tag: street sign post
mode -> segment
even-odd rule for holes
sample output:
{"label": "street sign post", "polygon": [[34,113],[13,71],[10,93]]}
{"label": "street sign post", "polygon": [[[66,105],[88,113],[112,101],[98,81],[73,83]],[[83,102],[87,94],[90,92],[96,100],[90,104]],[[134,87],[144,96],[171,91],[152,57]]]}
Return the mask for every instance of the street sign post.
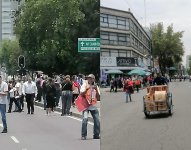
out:
{"label": "street sign post", "polygon": [[95,52],[100,52],[100,38],[78,38],[78,52],[92,52],[90,53]]}

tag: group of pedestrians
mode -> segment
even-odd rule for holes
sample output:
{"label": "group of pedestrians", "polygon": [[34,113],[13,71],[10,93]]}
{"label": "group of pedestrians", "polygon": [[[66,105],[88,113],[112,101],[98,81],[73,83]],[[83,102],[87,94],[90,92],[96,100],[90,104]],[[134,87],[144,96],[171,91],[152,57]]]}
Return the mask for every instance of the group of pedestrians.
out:
{"label": "group of pedestrians", "polygon": [[17,79],[13,82],[6,83],[2,81],[1,76],[0,77],[0,84],[1,88],[0,95],[0,109],[2,117],[3,126],[4,128],[2,133],[7,133],[6,112],[6,104],[8,99],[9,104],[9,108],[8,113],[12,113],[12,105],[14,101],[16,108],[15,112],[20,112],[24,111],[24,98],[26,99],[27,105],[27,110],[28,110],[27,114],[34,114],[34,100],[41,102],[41,98],[43,97],[44,106],[44,110],[46,110],[46,115],[51,116],[51,114],[60,104],[60,97],[62,102],[62,112],[61,116],[66,116],[70,115],[70,109],[72,104],[75,108],[75,101],[80,94],[86,95],[87,91],[91,93],[90,103],[88,108],[82,112],[82,125],[81,136],[82,140],[85,140],[87,136],[87,131],[88,113],[90,112],[93,117],[94,121],[94,139],[99,139],[100,129],[99,115],[97,107],[97,101],[100,96],[100,92],[98,87],[95,83],[95,76],[91,73],[85,81],[85,76],[81,78],[75,75],[71,76],[67,75],[61,78],[55,73],[54,73],[52,78],[47,76],[43,76],[37,75],[34,82],[30,76],[26,82],[21,82]]}

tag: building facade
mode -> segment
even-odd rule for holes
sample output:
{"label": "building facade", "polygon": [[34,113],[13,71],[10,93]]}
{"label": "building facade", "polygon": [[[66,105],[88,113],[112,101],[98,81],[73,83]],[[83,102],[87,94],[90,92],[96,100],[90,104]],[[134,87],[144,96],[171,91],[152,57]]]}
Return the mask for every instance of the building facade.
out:
{"label": "building facade", "polygon": [[189,68],[189,64],[190,60],[189,62],[189,57],[191,57],[191,55],[187,55],[186,58],[186,69]]}
{"label": "building facade", "polygon": [[147,69],[151,69],[151,65],[153,64],[150,59],[151,52],[150,47],[150,38],[148,34],[145,30],[139,23],[136,19],[131,12],[129,12],[108,8],[104,7],[100,7],[100,37],[101,41],[100,60],[100,68],[103,69],[115,69],[122,70],[127,73],[128,72],[134,69],[139,69],[143,70]]}

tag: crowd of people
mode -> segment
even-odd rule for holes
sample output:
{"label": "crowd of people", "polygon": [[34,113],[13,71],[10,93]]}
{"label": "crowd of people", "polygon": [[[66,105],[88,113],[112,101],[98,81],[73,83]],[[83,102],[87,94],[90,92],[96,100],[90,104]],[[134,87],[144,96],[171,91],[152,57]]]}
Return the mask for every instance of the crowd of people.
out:
{"label": "crowd of people", "polygon": [[[82,132],[81,130],[82,139],[85,140],[87,135],[87,123],[88,113],[90,112],[93,117],[94,121],[94,139],[99,139],[100,130],[99,115],[96,104],[99,99],[100,95],[99,87],[95,84],[95,75],[91,74],[85,77],[84,75],[80,77],[81,76],[73,75],[71,78],[70,75],[63,76],[59,76],[57,73],[53,73],[53,76],[51,77],[44,75],[37,74],[34,81],[33,81],[31,77],[28,77],[27,81],[19,81],[18,77],[13,81],[3,82],[0,76],[0,84],[1,88],[0,95],[0,108],[2,119],[4,129],[3,129],[2,133],[7,133],[6,112],[6,104],[8,99],[9,108],[7,113],[12,113],[12,109],[13,101],[15,104],[15,108],[13,112],[24,112],[24,101],[26,98],[27,108],[27,114],[34,114],[34,100],[39,102],[43,99],[44,106],[44,110],[46,111],[45,115],[50,116],[54,111],[56,107],[61,106],[62,110],[61,116],[67,116],[72,115],[70,111],[71,107],[75,107],[75,101],[78,97],[80,93],[86,96],[86,92],[90,91],[91,98],[90,107],[82,112],[83,121],[82,119]],[[62,101],[62,106],[60,105]]]}

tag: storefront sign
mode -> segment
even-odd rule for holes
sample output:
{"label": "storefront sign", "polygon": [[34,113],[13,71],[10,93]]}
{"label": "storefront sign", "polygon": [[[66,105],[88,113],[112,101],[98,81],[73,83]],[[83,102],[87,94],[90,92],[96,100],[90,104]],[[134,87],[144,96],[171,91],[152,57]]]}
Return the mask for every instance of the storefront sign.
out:
{"label": "storefront sign", "polygon": [[100,66],[117,66],[116,63],[116,57],[100,57]]}
{"label": "storefront sign", "polygon": [[100,69],[101,79],[99,80],[103,81],[103,79],[106,83],[107,79],[107,74],[106,74],[104,69],[102,69],[101,71]]}
{"label": "storefront sign", "polygon": [[117,66],[121,66],[134,67],[138,67],[138,62],[137,58],[133,58],[123,57],[117,57]]}

